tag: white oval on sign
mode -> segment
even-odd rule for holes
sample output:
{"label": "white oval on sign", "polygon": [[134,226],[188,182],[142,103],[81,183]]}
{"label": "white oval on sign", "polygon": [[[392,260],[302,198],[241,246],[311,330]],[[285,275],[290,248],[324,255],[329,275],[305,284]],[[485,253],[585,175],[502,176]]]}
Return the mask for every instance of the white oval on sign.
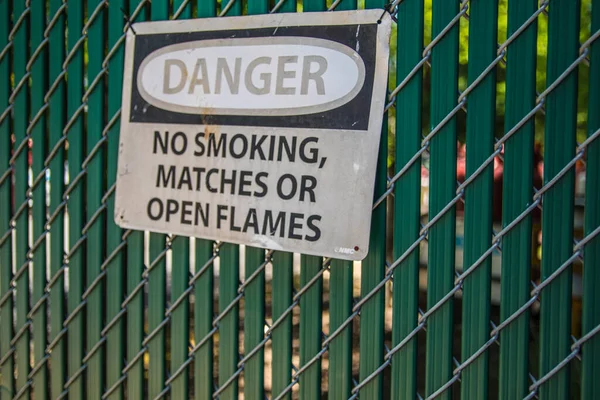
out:
{"label": "white oval on sign", "polygon": [[359,55],[352,49],[339,43],[322,39],[302,37],[262,37],[258,38],[235,38],[195,41],[166,46],[148,55],[141,64],[137,76],[138,89],[144,100],[156,107],[176,112],[193,114],[252,115],[296,115],[322,112],[339,107],[353,99],[362,88],[365,78],[365,66]]}

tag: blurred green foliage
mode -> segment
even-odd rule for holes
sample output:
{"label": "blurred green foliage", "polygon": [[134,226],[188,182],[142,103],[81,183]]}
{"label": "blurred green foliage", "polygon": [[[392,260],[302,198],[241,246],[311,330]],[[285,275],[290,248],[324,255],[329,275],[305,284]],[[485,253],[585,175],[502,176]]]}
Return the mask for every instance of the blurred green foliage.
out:
{"label": "blurred green foliage", "polygon": [[[548,17],[546,13],[541,13],[538,18],[537,25],[538,36],[537,45],[537,56],[536,88],[539,94],[552,82],[546,82],[546,66],[548,31]],[[588,111],[587,105],[589,88],[589,66],[584,63],[578,67],[578,98],[577,139],[579,143],[585,140]],[[464,91],[468,84],[467,73],[469,38],[469,19],[465,17],[460,19],[459,26],[460,35],[459,44],[459,91]],[[495,133],[498,138],[506,131],[504,123],[505,89],[505,65],[501,62],[497,67],[496,124]],[[590,37],[591,25],[591,0],[581,0],[580,44],[584,42]],[[423,75],[423,129],[425,134],[432,129],[429,123],[430,98],[429,81],[429,68],[425,67]],[[501,45],[507,38],[507,22],[508,0],[499,0],[498,40]],[[394,25],[391,42],[390,67],[390,77],[389,86],[391,91],[397,85],[396,68],[396,29]],[[389,137],[390,149],[388,161],[389,166],[393,165],[396,141],[395,134],[395,109],[391,108],[389,114]],[[425,0],[424,45],[426,46],[431,42],[432,0]],[[535,140],[543,147],[544,129],[544,114],[539,112],[536,116],[536,123]],[[465,113],[461,110],[457,115],[459,141],[463,142],[466,128],[465,123]]]}

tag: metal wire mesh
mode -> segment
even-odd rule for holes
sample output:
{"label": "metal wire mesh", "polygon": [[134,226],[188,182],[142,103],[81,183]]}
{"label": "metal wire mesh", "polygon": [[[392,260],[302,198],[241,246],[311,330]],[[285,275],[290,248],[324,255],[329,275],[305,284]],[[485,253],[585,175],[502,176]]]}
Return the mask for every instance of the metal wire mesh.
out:
{"label": "metal wire mesh", "polygon": [[[471,70],[464,91],[440,85],[442,65],[456,63],[459,26],[499,9],[495,2],[433,2],[434,35],[425,46],[421,30],[419,56],[399,73],[384,110],[396,116],[395,144],[402,147],[405,134],[420,137],[414,151],[404,160],[397,158],[389,176],[379,174],[373,209],[372,252],[359,269],[335,260],[301,256],[300,276],[292,274],[291,255],[246,249],[245,276],[240,282],[238,246],[153,234],[143,239],[140,232],[122,231],[111,222],[115,176],[107,176],[116,161],[124,33],[139,20],[260,12],[297,11],[296,1],[198,2],[125,1],[89,1],[86,7],[71,0],[11,2],[1,1],[0,104],[0,300],[0,398],[161,398],[166,397],[229,398],[241,395],[253,399],[248,377],[259,376],[258,393],[274,399],[294,397],[314,398],[340,384],[335,398],[439,398],[454,394],[514,398],[502,389],[509,379],[500,372],[499,384],[488,383],[491,372],[502,368],[488,354],[508,348],[503,335],[519,322],[543,335],[537,350],[528,335],[510,336],[541,355],[539,367],[521,353],[526,369],[511,364],[528,384],[518,396],[525,398],[552,397],[550,390],[573,394],[571,379],[586,381],[580,392],[586,399],[600,395],[600,387],[591,382],[599,371],[585,362],[600,357],[598,295],[589,289],[600,282],[597,271],[600,227],[597,198],[600,125],[591,116],[587,121],[588,136],[569,150],[551,142],[554,135],[575,131],[572,118],[552,132],[548,126],[565,122],[556,115],[561,106],[572,117],[577,95],[576,73],[599,76],[593,55],[598,53],[600,18],[593,17],[590,36],[579,38],[579,8],[570,16],[561,13],[573,5],[566,1],[548,0],[525,7],[509,1],[509,21],[518,14],[522,20],[501,44],[496,42],[484,66]],[[441,149],[450,157],[439,162],[441,144],[456,142],[456,120],[475,111],[471,99],[495,105],[496,92],[482,93],[482,86],[496,86],[495,74],[502,68],[507,74],[520,63],[511,59],[511,50],[535,35],[540,18],[546,19],[550,30],[564,29],[579,39],[577,53],[550,54],[548,80],[513,124],[506,120],[503,132],[478,132],[494,141],[486,149],[467,131],[467,174],[456,182],[456,148]],[[506,203],[500,231],[475,229],[479,207],[491,221],[491,201],[505,203],[509,197],[493,198],[490,189],[494,164],[513,154],[533,152],[533,143],[523,149],[507,144],[517,137],[523,137],[541,115],[546,131],[545,173],[541,187],[528,187],[529,201],[509,218]],[[531,260],[519,259],[521,273],[503,263],[500,304],[506,311],[495,321],[490,316],[491,256],[505,257],[504,240],[519,228],[532,238],[531,220],[536,213],[542,215],[541,237],[553,246],[569,246],[569,256],[552,256],[553,247],[542,248],[540,278],[525,282],[529,295],[516,307],[504,306],[512,279],[521,283],[534,267]],[[417,230],[406,246],[396,241],[404,222],[395,220],[389,206],[410,187],[420,197],[421,170],[430,174],[431,195],[441,207],[429,205],[428,215],[422,216],[418,208],[411,207]],[[578,336],[553,335],[556,304],[569,311],[577,304],[571,288],[576,263],[584,278],[583,304],[584,328]],[[423,80],[432,87],[430,130],[407,129],[397,107],[411,99],[420,108]],[[573,197],[575,167],[583,162],[587,164],[584,232],[573,240]],[[423,0],[396,0],[390,3],[367,1],[366,7],[384,7],[400,25],[417,16],[416,28],[423,26]],[[418,299],[419,251],[434,255],[423,267],[428,304],[414,304],[406,316],[400,290]],[[455,243],[457,206],[465,208],[465,264],[459,271],[454,268]],[[262,315],[259,339],[246,342],[247,326],[254,315]],[[592,93],[600,91],[598,78],[590,78],[589,116],[599,112]],[[571,196],[564,215],[554,215],[544,207]],[[457,355],[441,331],[463,337],[461,354]],[[470,302],[482,302],[485,313],[473,320],[467,320]],[[451,176],[452,196],[435,194],[437,184]],[[303,11],[327,10],[325,1],[303,1]],[[356,2],[335,0],[327,9],[356,8]],[[575,379],[563,374],[574,362],[582,363]],[[402,56],[409,39],[397,34],[398,52]],[[465,339],[475,327],[484,333],[485,339]],[[264,354],[268,353],[273,374],[264,375]],[[420,365],[425,364],[426,382],[417,384]],[[391,244],[386,239],[386,219],[394,228]],[[426,353],[425,362],[407,354],[409,350]],[[396,388],[403,378],[413,383],[404,392]],[[447,308],[462,297],[462,312]],[[542,315],[539,328],[533,323],[532,310]],[[339,276],[351,287],[340,295]],[[285,385],[275,388],[275,375],[285,378]],[[225,280],[236,289],[227,295],[223,290]],[[600,3],[596,1],[588,12],[599,15]],[[571,324],[570,311],[556,321]],[[443,317],[459,312],[462,323]],[[337,321],[326,326],[320,321],[325,315]],[[475,49],[480,38],[473,34],[468,41]],[[175,289],[173,282],[183,274],[183,286]],[[505,179],[504,191],[519,190]],[[282,281],[290,293],[276,294]],[[471,378],[484,376],[481,389]],[[529,85],[535,95],[535,68]],[[468,294],[467,286],[484,284]],[[528,56],[535,58],[535,39]],[[442,238],[435,230],[452,231]],[[469,55],[469,69],[478,55]],[[183,320],[193,321],[180,332]],[[234,364],[223,368],[233,354]],[[430,171],[421,166],[431,159]],[[548,41],[560,41],[551,32]],[[410,282],[401,273],[412,273]]]}

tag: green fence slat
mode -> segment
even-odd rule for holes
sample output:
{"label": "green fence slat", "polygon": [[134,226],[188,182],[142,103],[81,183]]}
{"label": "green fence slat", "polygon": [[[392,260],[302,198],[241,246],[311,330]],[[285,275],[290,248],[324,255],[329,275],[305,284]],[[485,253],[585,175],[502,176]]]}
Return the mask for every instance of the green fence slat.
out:
{"label": "green fence slat", "polygon": [[144,233],[141,231],[132,231],[127,238],[127,293],[129,297],[136,291],[127,305],[127,329],[126,342],[127,364],[129,368],[127,372],[127,390],[126,395],[127,399],[140,399],[144,398],[144,362],[143,357],[136,358],[135,363],[131,364],[134,359],[142,349],[142,343],[144,332],[144,296],[143,289],[138,290],[142,275],[144,263]]}
{"label": "green fence slat", "polygon": [[303,4],[303,11],[306,12],[310,12],[325,11],[327,10],[326,1],[324,0],[304,0],[302,4]]}
{"label": "green fence slat", "polygon": [[[43,237],[45,229],[46,206],[45,175],[44,161],[47,154],[46,115],[44,112],[31,129],[32,145],[32,161],[31,170],[33,179],[32,198],[32,213],[33,223],[31,227],[33,243]],[[33,388],[46,388],[48,384],[48,372],[46,363],[44,360],[47,341],[47,314],[46,301],[32,314],[33,350],[33,367],[37,366],[41,362],[45,363],[32,377]],[[48,87],[47,82],[47,48],[44,46],[39,55],[33,62],[31,70],[31,81],[30,114],[32,123],[34,122],[33,118],[40,112],[44,104],[44,96]],[[45,294],[46,279],[46,240],[36,248],[31,248],[33,267],[33,284],[31,300],[32,305],[37,304]],[[46,23],[46,2],[42,0],[31,1],[30,48],[33,52],[39,47],[44,38],[43,34]],[[48,397],[48,390],[34,390],[32,398],[42,400]]]}
{"label": "green fence slat", "polygon": [[[151,233],[149,237],[149,259],[150,263],[148,277],[148,304],[147,308],[148,322],[148,335],[152,334],[159,326],[165,318],[166,294],[166,256],[164,252],[166,245],[166,235]],[[148,397],[153,399],[165,388],[166,370],[166,326],[163,326],[150,340],[147,345],[149,358],[148,371]],[[150,13],[152,21],[168,20],[169,14],[169,2],[161,1],[151,3]]]}
{"label": "green fence slat", "polygon": [[[144,302],[144,288],[139,288],[144,270],[144,231],[131,231],[127,238],[127,265],[126,269],[127,279],[127,297],[132,296],[127,306],[127,338],[126,342],[127,352],[127,387],[126,396],[128,400],[145,398],[144,358],[139,356],[132,365],[132,360],[137,357],[142,348],[142,343],[145,329],[144,322],[145,307]],[[136,9],[145,0],[130,0],[128,14],[132,17]],[[148,8],[147,4],[138,14],[133,22],[141,22],[146,20]]]}
{"label": "green fence slat", "polygon": [[[116,318],[119,318],[106,333],[106,355],[105,372],[107,389],[112,388],[121,377],[121,372],[124,366],[124,319],[119,314],[124,296],[124,284],[123,251],[120,247],[122,240],[122,231],[115,223],[113,218],[115,197],[114,190],[107,200],[106,223],[106,254],[105,258],[106,282],[106,327]],[[122,68],[124,60],[124,45],[120,44],[112,57],[108,61],[107,115],[110,122],[120,110],[123,77]],[[107,180],[106,191],[111,191],[116,181],[117,171],[117,162],[119,147],[119,118],[108,128],[106,149],[107,155]],[[124,20],[122,13],[123,6],[123,0],[111,0],[107,11],[108,15],[107,47],[109,51],[116,45],[123,34]],[[110,395],[107,399],[114,400],[123,399],[123,386],[119,385]]]}
{"label": "green fence slat", "polygon": [[[360,322],[360,359],[359,374],[361,383],[383,364],[384,348],[384,317],[385,295],[384,290],[380,289],[361,307]],[[361,276],[361,297],[365,297],[384,279],[386,264],[385,265],[386,203],[384,200],[373,212],[368,256],[362,261]],[[374,195],[374,199],[378,199],[385,192],[387,184],[387,122],[384,120],[380,142]],[[380,399],[384,397],[383,388],[383,373],[379,374],[371,380],[360,390],[360,397],[374,399]]]}
{"label": "green fence slat", "polygon": [[[273,329],[272,336],[272,398],[276,398],[290,384],[292,368],[292,339],[293,335],[292,326],[292,316],[290,312],[282,321],[278,326]],[[277,321],[288,309],[292,303],[293,275],[293,253],[278,251],[274,253],[272,260],[273,267],[272,288],[272,318],[273,322]],[[277,11],[281,13],[296,12],[297,2],[293,0],[286,0]],[[292,397],[290,391],[282,397],[282,400],[290,400]]]}
{"label": "green fence slat", "polygon": [[294,0],[285,0],[282,4],[277,10],[276,12],[281,13],[292,13],[297,11],[297,4],[298,2]]}
{"label": "green fence slat", "polygon": [[[573,72],[547,96],[544,147],[544,183],[547,183],[557,175],[574,156],[577,115],[577,73]],[[543,195],[542,222],[542,255],[541,276],[542,280],[548,277],[571,256],[573,247],[574,191],[574,167]],[[545,288],[541,297],[540,336],[540,377],[549,372],[570,353],[571,339],[571,315],[572,271],[570,267]],[[555,81],[578,56],[579,42],[580,0],[557,0],[549,7],[547,68],[546,81],[548,85]],[[567,398],[570,391],[570,365],[567,365],[540,387],[540,399]]]}
{"label": "green fence slat", "polygon": [[[352,379],[352,326],[350,322],[331,342],[329,346],[328,387],[328,397],[334,399],[346,399],[351,397]],[[353,265],[352,261],[332,260],[330,267],[330,293],[329,297],[330,325],[329,330],[330,334],[340,327],[352,313],[353,291]],[[357,8],[357,0],[343,0],[336,6],[335,11],[352,10]]]}
{"label": "green fence slat", "polygon": [[[351,397],[352,377],[352,325],[350,322],[336,338],[331,341],[329,348],[329,365],[328,369],[329,397],[333,399],[346,399]],[[330,268],[330,295],[329,300],[330,322],[329,334],[336,330],[352,314],[353,290],[353,265],[352,261],[332,260]],[[357,0],[342,0],[336,7],[334,11],[355,10],[357,6]]]}
{"label": "green fence slat", "polygon": [[[300,368],[309,361],[321,350],[322,328],[322,293],[323,281],[320,277],[316,283],[300,297]],[[321,363],[319,359],[300,375],[300,398],[305,399],[318,399],[321,395],[320,385],[321,379]],[[301,288],[310,281],[322,268],[322,258],[313,256],[301,255]],[[303,12],[325,11],[327,9],[325,0],[304,0],[303,5]]]}
{"label": "green fence slat", "polygon": [[[177,371],[188,358],[189,338],[189,301],[186,297],[172,312],[171,319],[171,364],[170,368],[171,372]],[[189,246],[189,237],[176,237],[173,242],[172,247],[173,254],[172,265],[171,305],[181,297],[188,287],[190,273]],[[189,398],[187,367],[171,382],[171,394],[172,398]]]}
{"label": "green fence slat", "polygon": [[247,10],[247,14],[249,15],[264,14],[269,12],[268,5],[268,1],[266,0],[248,0],[247,3],[248,8]]}
{"label": "green fence slat", "polygon": [[216,0],[197,0],[197,15],[199,18],[206,17],[212,17],[216,16],[216,7],[217,5]]}
{"label": "green fence slat", "polygon": [[[300,319],[299,328],[300,350],[300,367],[303,367],[317,355],[321,349],[322,333],[322,303],[323,279],[321,275],[300,298]],[[321,360],[317,360],[300,375],[299,380],[300,387],[299,394],[301,399],[321,399]],[[322,268],[322,258],[314,256],[303,256],[301,258],[300,288],[304,288],[313,278],[319,274]]]}
{"label": "green fence slat", "polygon": [[341,0],[339,4],[335,7],[334,11],[338,11],[355,10],[357,9],[357,0]]}
{"label": "green fence slat", "polygon": [[[171,318],[171,371],[177,371],[186,360],[188,356],[189,338],[189,299],[184,299],[173,312]],[[190,274],[190,240],[188,237],[178,236],[173,241],[172,247],[173,251],[172,279],[171,288],[171,303],[177,300],[184,293],[187,288]],[[176,399],[189,397],[188,384],[187,368],[184,368],[179,375],[171,384],[171,396]],[[179,16],[179,20],[192,17],[192,5],[188,3]],[[173,2],[173,11],[176,12],[181,7],[183,0]]]}
{"label": "green fence slat", "polygon": [[[218,398],[223,399],[237,399],[239,379],[236,377],[223,388],[226,383],[238,370],[237,364],[239,360],[239,340],[238,336],[239,324],[239,301],[223,317],[219,323],[219,358],[218,381],[219,387],[222,391]],[[239,282],[239,246],[225,242],[221,247],[220,254],[219,293],[219,313],[221,313],[236,299]],[[238,16],[242,14],[242,2],[238,0],[230,0],[221,2],[222,9],[229,7],[225,16]]]}
{"label": "green fence slat", "polygon": [[[104,162],[105,146],[95,147],[102,138],[102,134],[107,118],[105,112],[105,87],[106,81],[102,65],[105,53],[105,21],[106,9],[101,0],[88,0],[87,4],[88,16],[88,36],[87,91],[90,92],[88,100],[86,147],[85,153],[88,160],[86,178],[86,224],[89,228],[86,232],[86,267],[88,288],[95,283],[86,299],[86,349],[87,355],[101,339],[101,331],[103,327],[104,294],[103,292],[104,280],[94,282],[101,271],[106,234],[105,229],[106,212],[96,213],[103,205],[105,167]],[[104,379],[103,351],[105,347],[99,347],[87,361],[86,376],[86,395],[89,400],[100,400],[103,391]]]}
{"label": "green fence slat", "polygon": [[[385,293],[383,289],[379,289],[361,308],[360,327],[360,359],[359,374],[361,383],[383,364],[384,348],[384,321]],[[361,297],[365,297],[384,279],[386,264],[385,260],[386,254],[385,246],[386,234],[386,204],[384,200],[373,212],[368,256],[362,261],[361,276]],[[374,199],[381,197],[386,190],[387,182],[387,122],[384,118],[379,150],[374,195]],[[383,376],[381,372],[360,389],[360,396],[364,398],[380,399],[384,398],[383,387]]]}
{"label": "green fence slat", "polygon": [[[418,160],[396,181],[394,201],[394,259],[402,256],[419,237],[420,219],[421,164]],[[419,268],[419,251],[417,247],[394,269],[392,332],[392,346],[397,345],[416,328],[418,322]],[[421,111],[422,103],[422,68],[408,82],[396,97],[396,172],[404,168],[421,146],[422,119]],[[397,83],[405,79],[422,57],[423,45],[424,6],[422,0],[413,0],[399,4],[397,16]],[[391,390],[391,398],[400,398],[415,399],[417,392],[417,338],[414,337],[392,357]]]}
{"label": "green fence slat", "polygon": [[[28,41],[29,17],[26,13],[26,4],[20,0],[13,3],[13,13],[16,18],[21,18],[25,15],[20,26],[16,30],[13,41],[14,48],[19,50],[13,52],[13,72],[15,89],[13,91],[13,133],[16,147],[13,153],[13,164],[14,190],[13,195],[15,212],[13,216],[15,233],[14,240],[15,262],[15,277],[16,307],[15,334],[16,392],[20,393],[27,383],[30,366],[29,328],[24,330],[27,320],[27,315],[29,308],[29,274],[27,254],[28,250],[28,216],[29,208],[26,193],[28,189],[28,146],[20,146],[26,139],[29,116],[28,104],[29,94],[29,85],[20,83],[28,78],[26,68],[28,60]],[[28,389],[23,392],[23,396],[27,397],[30,391]]]}
{"label": "green fence slat", "polygon": [[[260,344],[264,338],[265,316],[265,273],[264,269],[254,278],[248,284],[245,289],[244,316],[244,348],[246,355]],[[249,398],[264,399],[264,347],[261,347],[251,358],[247,360],[244,366],[244,397]],[[249,247],[246,247],[245,262],[245,278],[247,279],[260,268],[265,261],[265,253],[264,249]]]}
{"label": "green fence slat", "polygon": [[[12,213],[11,174],[0,182],[0,239],[0,261],[0,299],[4,299],[0,305],[0,359],[6,359],[0,366],[0,374],[2,381],[0,388],[0,400],[11,399],[15,393],[14,382],[14,362],[12,356],[7,356],[11,348],[10,342],[13,336],[14,329],[13,316],[13,297],[7,294],[12,290],[10,282],[12,278],[12,249],[10,235],[11,228],[10,223]],[[0,119],[0,176],[4,176],[10,168],[9,161],[12,152],[11,139],[10,114],[6,114],[4,118]],[[12,88],[10,76],[11,72],[10,53],[8,52],[0,60],[0,116],[9,108],[9,98]],[[0,48],[4,49],[9,43],[9,32],[12,27],[9,1],[0,1]]]}
{"label": "green fence slat", "polygon": [[217,3],[220,3],[221,9],[221,14],[225,8],[227,8],[227,12],[223,15],[221,16],[238,16],[242,15],[243,6],[242,5],[242,1],[238,0],[221,0],[221,1]]}
{"label": "green fence slat", "polygon": [[[384,290],[379,290],[361,307],[360,328],[360,355],[359,376],[361,383],[383,364],[384,348],[384,317],[385,295]],[[369,252],[362,263],[361,274],[361,297],[364,297],[372,291],[378,283],[384,279],[386,266],[386,201],[383,201],[372,213]],[[382,196],[387,187],[387,134],[388,130],[387,117],[384,118],[379,148],[374,193],[374,200]],[[383,374],[379,373],[360,389],[360,397],[378,399],[383,398]],[[383,8],[387,2],[380,0],[366,0],[365,9]]]}
{"label": "green fence slat", "polygon": [[[470,178],[492,153],[494,140],[496,95],[496,74],[494,68],[482,79],[468,96],[466,144],[468,150],[466,156],[466,178]],[[491,247],[492,225],[493,161],[466,187],[465,192],[463,267],[465,271],[477,262],[480,257]],[[491,254],[465,279],[463,286],[462,317],[462,341],[461,349],[463,362],[473,355],[489,340],[490,320]],[[470,3],[468,83],[472,84],[493,62],[496,57],[498,6],[498,0],[477,0]],[[488,372],[489,354],[484,350],[462,373],[461,388],[461,397],[467,399],[478,399],[488,397]]]}
{"label": "green fence slat", "polygon": [[[195,300],[194,307],[194,336],[196,345],[208,335],[209,336],[202,346],[196,350],[194,368],[194,382],[195,400],[211,399],[214,387],[213,358],[214,354],[213,348],[214,344],[212,332],[213,313],[214,267],[212,261],[195,283],[194,296]],[[195,272],[199,273],[201,268],[213,257],[213,241],[197,239],[195,243]],[[216,2],[209,0],[197,0],[197,17],[214,17],[216,13]]]}
{"label": "green fence slat", "polygon": [[[352,379],[352,323],[349,323],[331,342],[329,346],[329,361],[328,374],[329,398],[336,399],[346,399],[351,397]],[[349,318],[352,313],[353,289],[353,265],[352,261],[331,260],[329,307],[330,313],[330,321],[329,334],[333,333]]]}
{"label": "green fence slat", "polygon": [[[239,341],[238,335],[239,325],[239,304],[237,301],[221,319],[218,324],[219,330],[219,344],[218,353],[219,357],[218,378],[219,389],[223,389],[219,397],[221,399],[237,399],[238,395],[238,378],[234,378],[225,388],[221,388],[237,371]],[[228,243],[223,243],[221,247],[220,254],[219,289],[219,314],[223,313],[236,300],[239,281],[239,246]]]}
{"label": "green fence slat", "polygon": [[[600,269],[596,267],[600,264],[600,236],[597,236],[585,245],[584,255],[583,288],[583,324],[582,335],[586,334],[600,325],[600,294],[598,290],[598,284],[600,280]],[[588,147],[587,154],[586,177],[585,234],[589,235],[600,226],[600,140],[596,139]],[[600,376],[600,335],[596,334],[583,345],[582,364],[582,399],[589,399],[600,398],[600,380],[595,377]],[[600,129],[600,42],[597,38],[591,46],[591,55],[589,85],[588,136],[592,135]],[[600,1],[594,0],[592,10],[592,33],[600,31]]]}
{"label": "green fence slat", "polygon": [[[182,301],[172,312],[170,337],[171,361],[170,369],[171,373],[178,371],[181,366],[188,358],[189,338],[189,301],[186,294],[186,299]],[[174,238],[172,245],[172,262],[171,305],[187,290],[190,274],[190,237],[178,236]],[[171,398],[175,399],[180,398],[184,399],[189,397],[188,381],[188,368],[184,368],[174,380],[171,384]],[[184,6],[177,19],[187,19],[192,17],[192,4],[183,0],[175,0],[173,3],[173,14],[179,10],[182,5]]]}
{"label": "green fence slat", "polygon": [[[287,314],[279,325],[272,330],[272,398],[276,398],[290,383],[291,372],[292,368],[292,314]],[[272,290],[272,319],[274,324],[288,309],[292,303],[293,271],[293,253],[278,251],[274,253],[272,260],[273,267]],[[288,392],[281,400],[291,400],[291,393]]]}
{"label": "green fence slat", "polygon": [[[438,125],[451,111],[457,104],[458,52],[458,24],[455,24],[432,50],[431,68],[431,101],[430,119],[431,129]],[[427,306],[432,307],[453,288],[455,261],[455,207],[453,207],[429,229],[428,253]],[[446,124],[431,140],[430,151],[430,188],[429,219],[433,218],[455,197],[456,183],[456,117],[452,117]],[[426,335],[426,396],[432,394],[452,377],[453,317],[453,302],[451,298],[429,318]],[[436,37],[458,13],[458,2],[442,0],[432,0],[432,38]],[[447,390],[440,398],[449,398],[450,394]]]}
{"label": "green fence slat", "polygon": [[183,0],[173,0],[173,4],[172,17],[174,17],[176,12],[183,6],[183,8],[179,14],[177,18],[178,19],[188,19],[192,17],[192,3],[188,0],[189,1]]}
{"label": "green fence slat", "polygon": [[[127,308],[127,366],[127,390],[126,395],[127,399],[141,399],[146,398],[145,393],[146,386],[144,376],[144,357],[137,357],[140,353],[145,330],[145,322],[144,288],[139,288],[144,270],[144,231],[131,231],[127,238],[127,296],[131,296]],[[128,3],[130,16],[144,0],[133,0]],[[135,22],[146,21],[147,7],[137,15]],[[132,364],[133,359],[137,360]]]}
{"label": "green fence slat", "polygon": [[[263,341],[264,336],[265,316],[265,274],[264,269],[245,287],[244,320],[244,348],[246,355]],[[260,399],[264,398],[264,346],[246,361],[244,368],[244,397]],[[245,249],[245,279],[249,278],[265,261],[265,250],[248,246]],[[247,7],[247,14],[251,15],[268,13],[268,0],[248,0]]]}
{"label": "green fence slat", "polygon": [[163,390],[166,377],[166,339],[165,326],[158,328],[165,318],[166,286],[166,256],[164,252],[166,244],[166,236],[162,234],[157,234],[151,233],[149,239],[149,257],[150,263],[148,277],[148,294],[147,307],[148,323],[147,335],[152,334],[157,328],[160,329],[150,340],[147,345],[149,358],[148,369],[148,398],[154,398]]}
{"label": "green fence slat", "polygon": [[[195,351],[194,376],[195,400],[199,400],[212,398],[214,382],[213,369],[213,343],[212,332],[213,312],[214,266],[211,261],[204,272],[198,278],[195,284],[194,295],[194,336],[196,345],[203,340],[208,335],[209,337],[200,348]],[[195,273],[199,273],[201,269],[213,256],[213,242],[206,240],[196,240],[195,245]]]}
{"label": "green fence slat", "polygon": [[[276,398],[290,384],[292,368],[292,340],[293,336],[292,325],[292,316],[289,312],[278,326],[273,329],[272,336],[272,399]],[[293,253],[278,251],[274,253],[272,260],[273,267],[272,288],[272,318],[273,322],[277,321],[288,309],[292,303],[293,275]],[[276,12],[282,13],[295,12],[297,5],[295,0],[286,0]],[[282,400],[290,400],[292,397],[290,391],[282,397]]]}
{"label": "green fence slat", "polygon": [[[148,278],[148,299],[147,303],[148,325],[147,336],[155,331],[163,321],[165,317],[164,313],[166,298],[166,256],[164,252],[166,244],[166,236],[161,234],[151,234],[149,238],[149,258],[150,262]],[[165,357],[166,349],[166,340],[165,327],[163,326],[150,340],[147,345],[148,349],[149,362],[148,367],[148,397],[155,398],[164,388],[164,384],[166,376],[166,361]],[[152,9],[153,20],[157,18]]]}
{"label": "green fence slat", "polygon": [[68,298],[67,302],[68,316],[72,320],[67,324],[68,362],[68,375],[71,383],[67,389],[71,398],[84,398],[84,376],[80,375],[71,380],[78,372],[82,366],[82,360],[85,355],[84,350],[84,326],[86,322],[84,315],[80,306],[84,289],[84,281],[86,264],[85,253],[86,242],[79,242],[83,235],[82,230],[85,225],[85,193],[83,180],[75,181],[76,177],[81,173],[84,156],[84,122],[83,113],[79,112],[84,91],[84,50],[83,46],[76,47],[80,39],[83,26],[84,7],[80,0],[70,0],[68,4],[68,34],[67,49],[69,54],[74,54],[67,67],[67,123],[74,121],[66,132],[69,141],[68,160],[69,187],[75,183],[68,196],[69,234],[68,252],[69,280]]}
{"label": "green fence slat", "polygon": [[[245,289],[244,332],[244,349],[247,354],[258,345],[264,339],[265,305],[265,276],[264,269],[249,283]],[[264,346],[252,356],[246,363],[244,367],[244,398],[264,398]],[[265,262],[265,253],[264,249],[247,246],[245,250],[245,278],[248,279]],[[248,15],[268,13],[268,5],[266,0],[248,0]]]}
{"label": "green fence slat", "polygon": [[[504,157],[502,210],[502,223],[504,228],[515,220],[532,203],[533,167],[534,122],[532,118],[512,136],[504,145]],[[536,42],[537,23],[535,21],[514,40],[508,47],[506,70],[505,133],[509,132],[535,106]],[[529,297],[532,242],[532,218],[528,215],[504,236],[502,242],[501,287],[500,321],[504,321],[528,301]],[[529,312],[526,311],[500,332],[499,381],[499,398],[505,400],[524,397],[528,390]],[[514,34],[537,9],[537,0],[508,0],[508,36]]]}
{"label": "green fence slat", "polygon": [[[189,300],[185,299],[173,310],[171,320],[171,371],[177,371],[186,360],[188,356],[189,338]],[[190,239],[187,237],[177,237],[173,240],[172,247],[173,254],[172,259],[172,278],[171,303],[177,300],[184,293],[188,286],[190,272],[189,247]],[[189,396],[188,389],[188,379],[187,368],[184,368],[179,375],[171,384],[171,394],[172,398],[186,398]],[[191,17],[191,4],[187,3],[178,17],[178,19],[186,19]],[[177,12],[184,2],[181,0],[176,0],[173,4],[173,11]]]}
{"label": "green fence slat", "polygon": [[62,72],[62,63],[66,55],[66,15],[62,10],[62,0],[49,0],[49,15],[56,21],[49,33],[49,42],[48,46],[49,58],[56,62],[49,62],[48,71],[48,81],[52,88],[56,82],[55,91],[47,93],[49,108],[48,114],[49,132],[49,149],[53,149],[58,146],[56,153],[49,162],[50,178],[50,203],[48,211],[49,216],[57,215],[54,220],[50,222],[50,268],[49,299],[51,308],[49,342],[56,343],[51,350],[49,362],[50,366],[50,397],[55,400],[63,391],[63,386],[67,378],[67,356],[68,342],[64,336],[59,339],[63,331],[63,323],[66,311],[64,298],[65,280],[63,262],[65,242],[64,237],[65,230],[63,199],[64,190],[65,152],[64,146],[59,144],[66,121],[66,87]]}

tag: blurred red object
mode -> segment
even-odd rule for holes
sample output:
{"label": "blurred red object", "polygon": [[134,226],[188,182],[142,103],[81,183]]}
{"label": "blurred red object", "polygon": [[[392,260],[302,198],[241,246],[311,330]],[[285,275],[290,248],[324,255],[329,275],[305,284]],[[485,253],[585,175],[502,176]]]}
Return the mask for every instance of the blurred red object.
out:
{"label": "blurred red object", "polygon": [[[503,170],[504,172],[503,151],[499,155],[494,158],[493,169],[493,222],[501,222],[502,216]],[[543,181],[543,159],[540,144],[534,145],[533,168],[533,186],[538,190],[542,187]],[[457,181],[461,183],[464,182],[466,175],[466,145],[459,143],[457,149]],[[460,200],[457,204],[457,211],[460,213],[464,212],[464,202]],[[534,220],[540,219],[540,209],[536,208],[532,213]]]}

